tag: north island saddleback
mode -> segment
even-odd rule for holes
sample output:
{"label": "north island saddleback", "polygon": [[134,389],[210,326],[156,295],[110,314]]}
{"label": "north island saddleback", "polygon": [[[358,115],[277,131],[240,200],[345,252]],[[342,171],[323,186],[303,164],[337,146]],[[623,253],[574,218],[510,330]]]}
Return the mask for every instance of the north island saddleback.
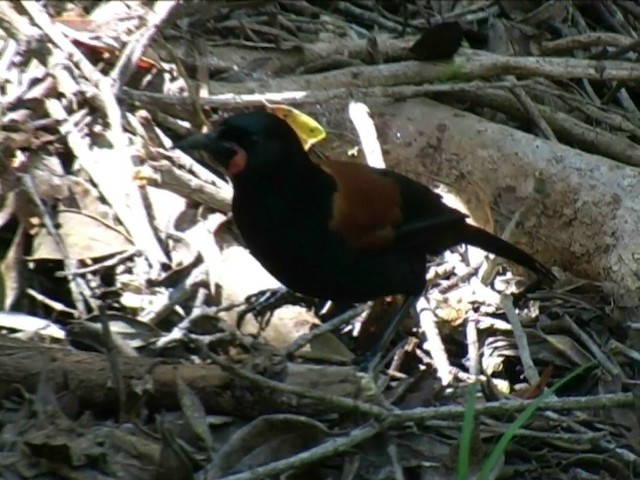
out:
{"label": "north island saddleback", "polygon": [[[361,164],[329,160],[311,160],[296,133],[286,121],[264,110],[226,117],[215,132],[193,136],[177,143],[175,147],[184,150],[200,149],[226,170],[234,187],[232,206],[233,219],[249,250],[270,273],[289,289],[311,297],[343,303],[364,302],[388,295],[401,294],[406,295],[406,301],[366,360],[371,366],[390,340],[398,325],[426,287],[426,256],[435,256],[458,244],[469,244],[514,262],[536,273],[542,281],[553,281],[555,277],[551,270],[527,253],[499,237],[468,223],[466,215],[444,203],[439,195],[427,187],[398,173]],[[206,159],[203,166],[213,169],[215,164]]]}

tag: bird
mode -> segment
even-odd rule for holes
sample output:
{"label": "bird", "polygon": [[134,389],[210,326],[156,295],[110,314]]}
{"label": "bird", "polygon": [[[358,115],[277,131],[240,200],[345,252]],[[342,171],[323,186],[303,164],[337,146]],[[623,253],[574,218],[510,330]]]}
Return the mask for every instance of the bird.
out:
{"label": "bird", "polygon": [[404,294],[406,301],[400,311],[406,313],[426,288],[426,259],[460,244],[475,246],[527,268],[548,283],[556,278],[548,267],[520,248],[481,228],[468,223],[467,215],[445,204],[440,195],[425,185],[396,172],[359,163],[327,159],[311,159],[293,128],[284,120],[262,109],[227,116],[214,131],[189,137],[176,143],[174,147],[184,151],[199,150],[208,154],[208,158],[198,162],[212,170],[219,166],[225,170],[233,185],[232,218],[250,253],[277,279],[287,288],[306,296],[341,303],[358,303],[392,295]]}

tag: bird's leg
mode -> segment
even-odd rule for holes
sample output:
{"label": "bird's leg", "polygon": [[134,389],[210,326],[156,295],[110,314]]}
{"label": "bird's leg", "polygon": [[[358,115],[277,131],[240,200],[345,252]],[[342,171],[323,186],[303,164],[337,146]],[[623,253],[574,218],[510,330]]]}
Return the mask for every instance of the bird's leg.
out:
{"label": "bird's leg", "polygon": [[236,326],[240,331],[244,318],[249,314],[253,314],[256,319],[261,319],[261,329],[266,327],[270,318],[274,311],[286,305],[297,305],[313,309],[315,306],[315,300],[290,290],[282,286],[276,288],[261,290],[250,295],[245,298],[245,306],[238,314],[236,322]]}
{"label": "bird's leg", "polygon": [[386,327],[378,341],[369,352],[357,360],[357,364],[361,371],[371,373],[374,369],[379,362],[386,349],[396,332],[401,322],[415,305],[421,295],[408,295],[391,321]]}

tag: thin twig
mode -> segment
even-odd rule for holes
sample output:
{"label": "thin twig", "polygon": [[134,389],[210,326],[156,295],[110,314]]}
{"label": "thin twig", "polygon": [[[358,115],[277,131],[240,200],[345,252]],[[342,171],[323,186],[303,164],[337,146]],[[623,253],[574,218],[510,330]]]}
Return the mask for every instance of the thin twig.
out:
{"label": "thin twig", "polygon": [[[556,398],[543,401],[538,410],[543,411],[549,410],[556,411],[562,410],[569,411],[576,411],[632,407],[634,403],[633,393],[619,393],[591,396]],[[406,411],[400,411],[390,412],[386,424],[390,426],[401,425],[408,422],[415,422],[419,424],[424,424],[435,418],[462,418],[466,407],[462,405],[422,408]],[[504,415],[517,413],[526,409],[533,400],[504,400],[475,406],[477,417],[484,415]]]}
{"label": "thin twig", "polygon": [[137,63],[140,59],[153,38],[170,15],[180,2],[176,0],[171,1],[155,2],[150,21],[148,25],[135,34],[133,39],[128,42],[121,55],[116,65],[111,72],[110,77],[113,82],[113,91],[117,94],[123,84],[127,82],[131,75],[135,70]]}
{"label": "thin twig", "polygon": [[105,307],[102,303],[99,307],[99,316],[102,329],[102,336],[106,351],[106,357],[110,370],[112,381],[114,382],[116,393],[118,400],[118,410],[119,422],[124,420],[126,404],[126,390],[124,382],[119,354],[113,339],[109,322]]}
{"label": "thin twig", "polygon": [[89,266],[81,268],[77,268],[72,271],[55,272],[55,276],[62,277],[77,275],[82,275],[95,272],[101,270],[114,267],[121,264],[141,253],[138,249],[131,249],[115,256]]}
{"label": "thin twig", "polygon": [[320,402],[335,411],[358,412],[373,418],[384,419],[390,413],[386,409],[367,403],[353,399],[349,399],[312,390],[306,389],[291,385],[284,384],[247,371],[223,359],[222,357],[211,354],[207,357],[213,364],[217,365],[225,371],[238,378],[259,386],[286,394],[295,395],[302,398],[306,398]]}
{"label": "thin twig", "polygon": [[307,333],[296,338],[284,351],[284,355],[288,357],[308,344],[315,338],[325,333],[330,332],[338,328],[356,318],[364,312],[366,308],[366,304],[361,304],[334,318],[318,327],[313,329]]}
{"label": "thin twig", "polygon": [[351,101],[348,110],[351,121],[357,131],[367,164],[375,168],[384,168],[386,167],[375,125],[370,115],[369,109],[365,103]]}
{"label": "thin twig", "polygon": [[[321,103],[331,100],[353,98],[353,88],[324,88],[305,90],[288,90],[276,91],[277,87],[267,89],[262,93],[233,93],[216,94],[209,97],[199,99],[199,103],[204,107],[213,108],[263,106],[265,102],[270,103],[306,104]],[[365,98],[389,98],[398,100],[430,94],[464,91],[477,93],[486,88],[507,88],[513,86],[513,82],[495,82],[473,81],[469,82],[434,84],[416,86],[406,85],[364,87],[358,88],[359,95]],[[156,109],[159,105],[174,106],[187,109],[192,103],[191,97],[187,96],[167,95],[130,89],[124,86],[119,95],[123,100],[136,103],[152,110]],[[527,85],[534,80],[517,81],[516,85]]]}
{"label": "thin twig", "polygon": [[421,297],[416,304],[420,321],[421,328],[427,339],[425,347],[431,354],[439,377],[445,386],[449,384],[453,378],[451,366],[448,356],[437,325],[437,320],[430,302],[434,300]]}
{"label": "thin twig", "polygon": [[46,207],[38,195],[31,175],[24,173],[16,173],[23,187],[35,205],[40,215],[40,217],[48,233],[53,240],[62,257],[65,271],[69,273],[69,285],[71,295],[76,308],[82,318],[86,317],[87,313],[85,300],[92,304],[91,296],[88,288],[78,276],[69,272],[77,271],[77,262],[71,259],[64,240],[54,225],[54,222]]}
{"label": "thin twig", "polygon": [[[274,462],[267,465],[253,468],[246,472],[241,473],[224,477],[224,480],[256,480],[271,477],[275,477],[291,470],[298,470],[303,467],[315,464],[321,460],[329,458],[345,452],[375,435],[383,429],[382,425],[371,422],[367,424],[352,430],[346,435],[334,438],[325,442],[318,446],[310,449],[286,459]],[[199,480],[213,480],[221,477],[199,474],[194,477]]]}
{"label": "thin twig", "polygon": [[[522,87],[517,86],[508,87],[512,94],[520,104],[522,107],[529,115],[538,129],[548,141],[557,141],[557,138],[549,126],[540,113],[534,102],[529,97]],[[509,75],[505,77],[507,81],[514,81],[516,80],[514,76]]]}
{"label": "thin twig", "polygon": [[518,347],[518,350],[523,367],[525,376],[530,385],[535,385],[539,382],[540,377],[531,356],[527,338],[521,323],[520,318],[513,306],[512,296],[503,294],[500,302],[511,325],[513,332],[514,339]]}

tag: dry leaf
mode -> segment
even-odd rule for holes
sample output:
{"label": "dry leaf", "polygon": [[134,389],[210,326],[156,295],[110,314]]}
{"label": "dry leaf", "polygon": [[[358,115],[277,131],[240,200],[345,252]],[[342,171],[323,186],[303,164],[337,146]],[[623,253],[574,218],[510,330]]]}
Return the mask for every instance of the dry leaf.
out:
{"label": "dry leaf", "polygon": [[[66,247],[69,257],[74,260],[91,259],[120,253],[134,247],[133,243],[126,234],[115,226],[107,223],[97,218],[76,210],[61,210],[58,214],[59,233]],[[41,226],[34,238],[31,259],[53,259],[60,260],[64,258],[56,243],[45,228]]]}

